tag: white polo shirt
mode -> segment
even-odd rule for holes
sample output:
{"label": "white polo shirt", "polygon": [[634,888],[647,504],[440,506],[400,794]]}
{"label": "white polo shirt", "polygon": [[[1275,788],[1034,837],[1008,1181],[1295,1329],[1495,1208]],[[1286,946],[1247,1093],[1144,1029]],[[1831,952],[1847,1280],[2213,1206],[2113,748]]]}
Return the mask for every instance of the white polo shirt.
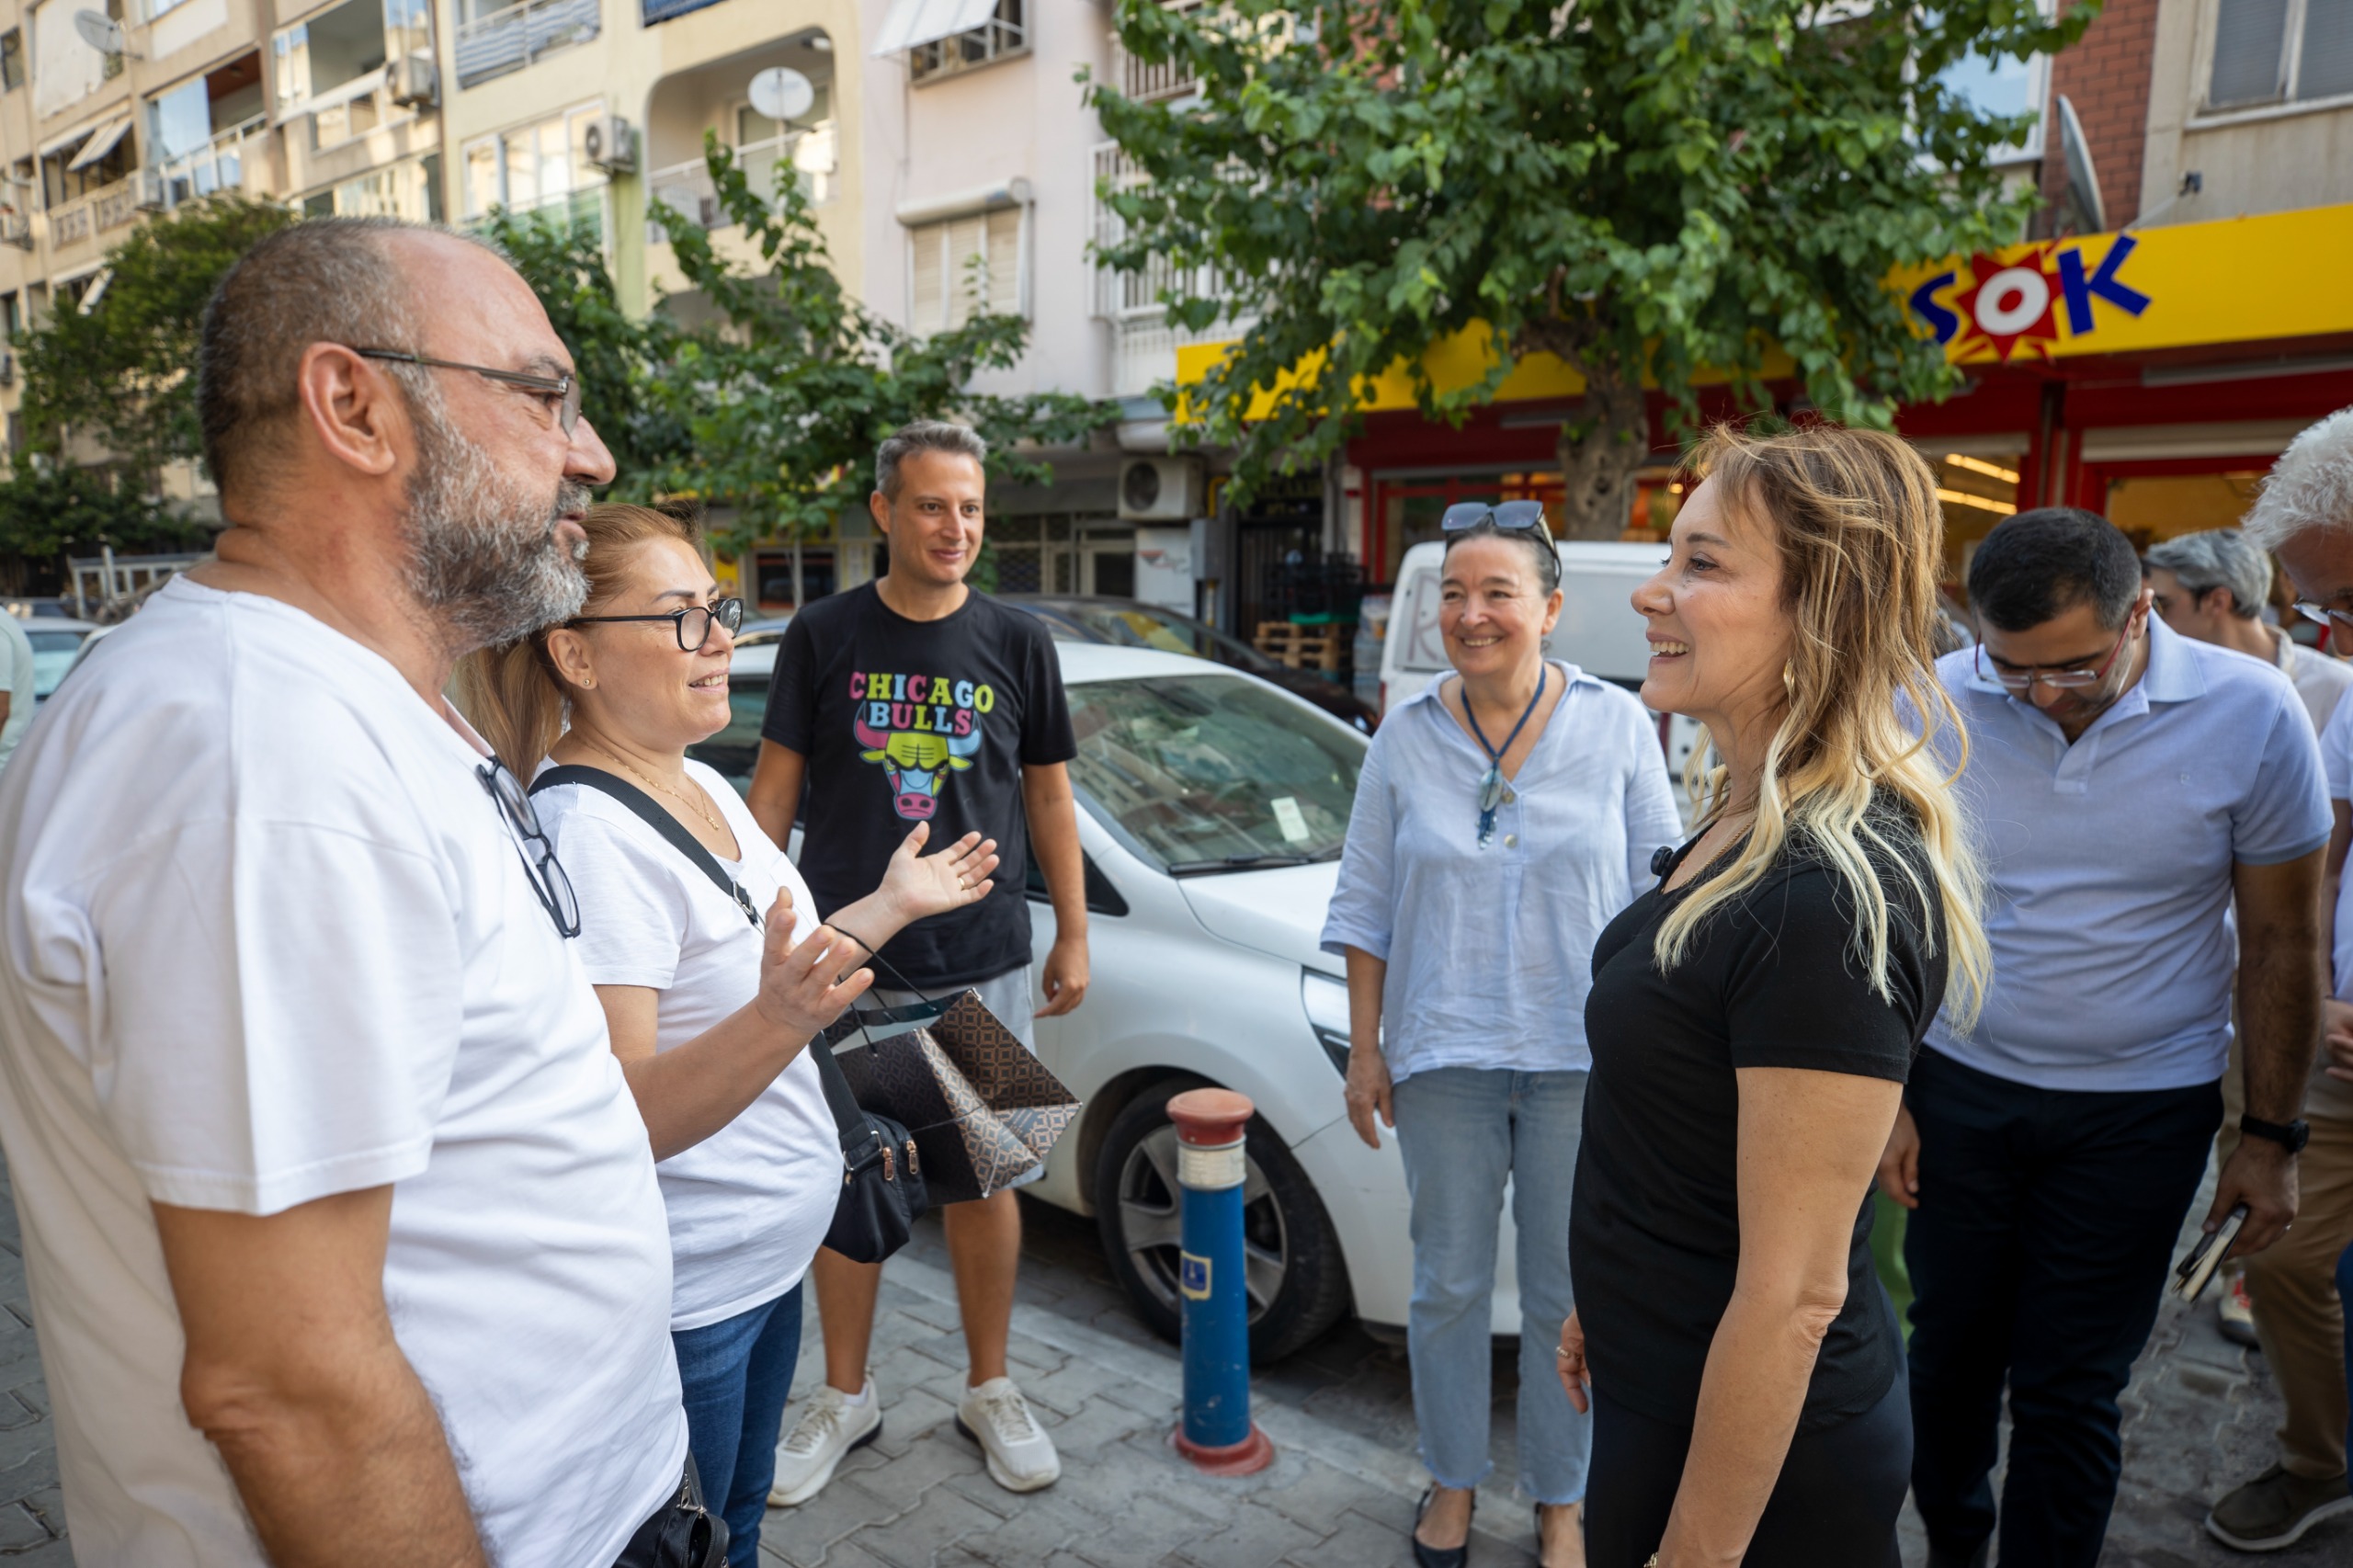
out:
{"label": "white polo shirt", "polygon": [[491,1559],[507,1568],[588,1568],[609,1562],[680,1479],[688,1437],[668,1326],[671,1260],[650,1145],[577,956],[532,891],[513,834],[475,773],[484,759],[380,656],[288,604],[180,579],[170,583],[59,696],[0,778],[0,1128],[19,1214],[74,1556],[86,1568],[258,1568],[264,1558],[220,1455],[188,1421],[178,1391],[185,1345],[150,1203],[265,1216],[335,1193],[392,1187],[383,1291],[397,1343],[436,1405]]}
{"label": "white polo shirt", "polygon": [[2277,669],[2222,648],[2182,638],[2151,617],[2147,669],[2071,746],[2054,721],[1975,672],[1972,648],[1947,655],[1937,667],[1968,729],[1969,751],[1959,793],[1989,875],[1985,921],[1995,971],[1983,1015],[1965,1039],[1940,1015],[1927,1036],[1929,1048],[1998,1077],[2049,1089],[2104,1091],[2167,1089],[2216,1082],[2226,1069],[2236,947],[2230,915],[2233,865],[2283,863],[2324,846],[2331,820],[2313,728],[2294,688]]}
{"label": "white polo shirt", "polygon": [[2275,666],[2290,678],[2309,713],[2315,731],[2326,729],[2348,688],[2353,688],[2353,665],[2324,653],[2298,644],[2281,628],[2266,626],[2273,645]]}

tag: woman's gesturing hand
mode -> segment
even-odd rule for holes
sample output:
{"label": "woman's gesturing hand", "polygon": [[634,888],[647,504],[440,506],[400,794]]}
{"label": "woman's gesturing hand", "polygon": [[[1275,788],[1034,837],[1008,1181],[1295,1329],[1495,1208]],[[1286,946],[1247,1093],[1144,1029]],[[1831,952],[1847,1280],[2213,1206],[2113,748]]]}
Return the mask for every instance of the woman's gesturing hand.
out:
{"label": "woman's gesturing hand", "polygon": [[992,874],[998,865],[995,841],[972,832],[929,857],[920,853],[929,835],[929,824],[918,823],[890,858],[880,891],[894,902],[906,923],[949,911],[985,898],[993,887]]}
{"label": "woman's gesturing hand", "polygon": [[872,972],[857,967],[865,952],[858,943],[822,925],[806,940],[788,949],[796,919],[790,892],[780,891],[766,919],[759,989],[753,1004],[767,1023],[793,1039],[813,1039],[873,984]]}
{"label": "woman's gesturing hand", "polygon": [[1586,1341],[1578,1313],[1574,1310],[1563,1322],[1556,1352],[1556,1369],[1565,1392],[1574,1408],[1580,1414],[1588,1413],[1590,1406],[1590,1374],[1586,1357]]}
{"label": "woman's gesturing hand", "polygon": [[1349,1121],[1361,1139],[1375,1151],[1382,1147],[1377,1122],[1394,1128],[1392,1077],[1381,1051],[1358,1047],[1350,1050],[1346,1074],[1345,1099]]}

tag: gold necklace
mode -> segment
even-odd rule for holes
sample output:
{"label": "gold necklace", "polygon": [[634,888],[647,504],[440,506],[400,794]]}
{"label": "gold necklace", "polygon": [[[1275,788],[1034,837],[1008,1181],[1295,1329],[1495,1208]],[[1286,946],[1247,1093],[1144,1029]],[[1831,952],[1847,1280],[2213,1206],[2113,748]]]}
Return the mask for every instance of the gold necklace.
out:
{"label": "gold necklace", "polygon": [[651,778],[638,769],[620,755],[595,741],[585,741],[589,746],[619,763],[628,772],[642,782],[685,803],[722,838],[731,836],[723,824],[713,816],[699,801]]}

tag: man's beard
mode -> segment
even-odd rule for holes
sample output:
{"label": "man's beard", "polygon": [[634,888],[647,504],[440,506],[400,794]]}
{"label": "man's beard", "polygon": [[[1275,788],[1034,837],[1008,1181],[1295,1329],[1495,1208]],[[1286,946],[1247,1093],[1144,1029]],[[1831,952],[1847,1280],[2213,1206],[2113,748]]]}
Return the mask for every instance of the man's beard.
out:
{"label": "man's beard", "polygon": [[561,481],[552,498],[532,493],[529,483],[501,472],[485,450],[450,425],[438,397],[429,390],[408,399],[417,437],[417,462],[407,487],[408,512],[402,529],[408,550],[406,585],[420,606],[444,628],[457,652],[506,644],[576,615],[585,600],[588,583],[579,563],[588,551],[585,539],[567,549],[556,532],[557,519],[586,504],[588,487],[569,478]]}

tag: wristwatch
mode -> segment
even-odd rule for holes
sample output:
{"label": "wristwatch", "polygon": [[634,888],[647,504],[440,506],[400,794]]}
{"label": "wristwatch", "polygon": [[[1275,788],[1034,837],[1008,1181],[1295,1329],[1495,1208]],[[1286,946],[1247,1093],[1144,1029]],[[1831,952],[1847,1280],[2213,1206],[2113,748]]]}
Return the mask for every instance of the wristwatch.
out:
{"label": "wristwatch", "polygon": [[2240,1120],[2240,1131],[2244,1135],[2262,1138],[2281,1144],[2290,1155],[2300,1153],[2307,1144],[2310,1134],[2309,1123],[2302,1118],[2283,1124],[2243,1115]]}

